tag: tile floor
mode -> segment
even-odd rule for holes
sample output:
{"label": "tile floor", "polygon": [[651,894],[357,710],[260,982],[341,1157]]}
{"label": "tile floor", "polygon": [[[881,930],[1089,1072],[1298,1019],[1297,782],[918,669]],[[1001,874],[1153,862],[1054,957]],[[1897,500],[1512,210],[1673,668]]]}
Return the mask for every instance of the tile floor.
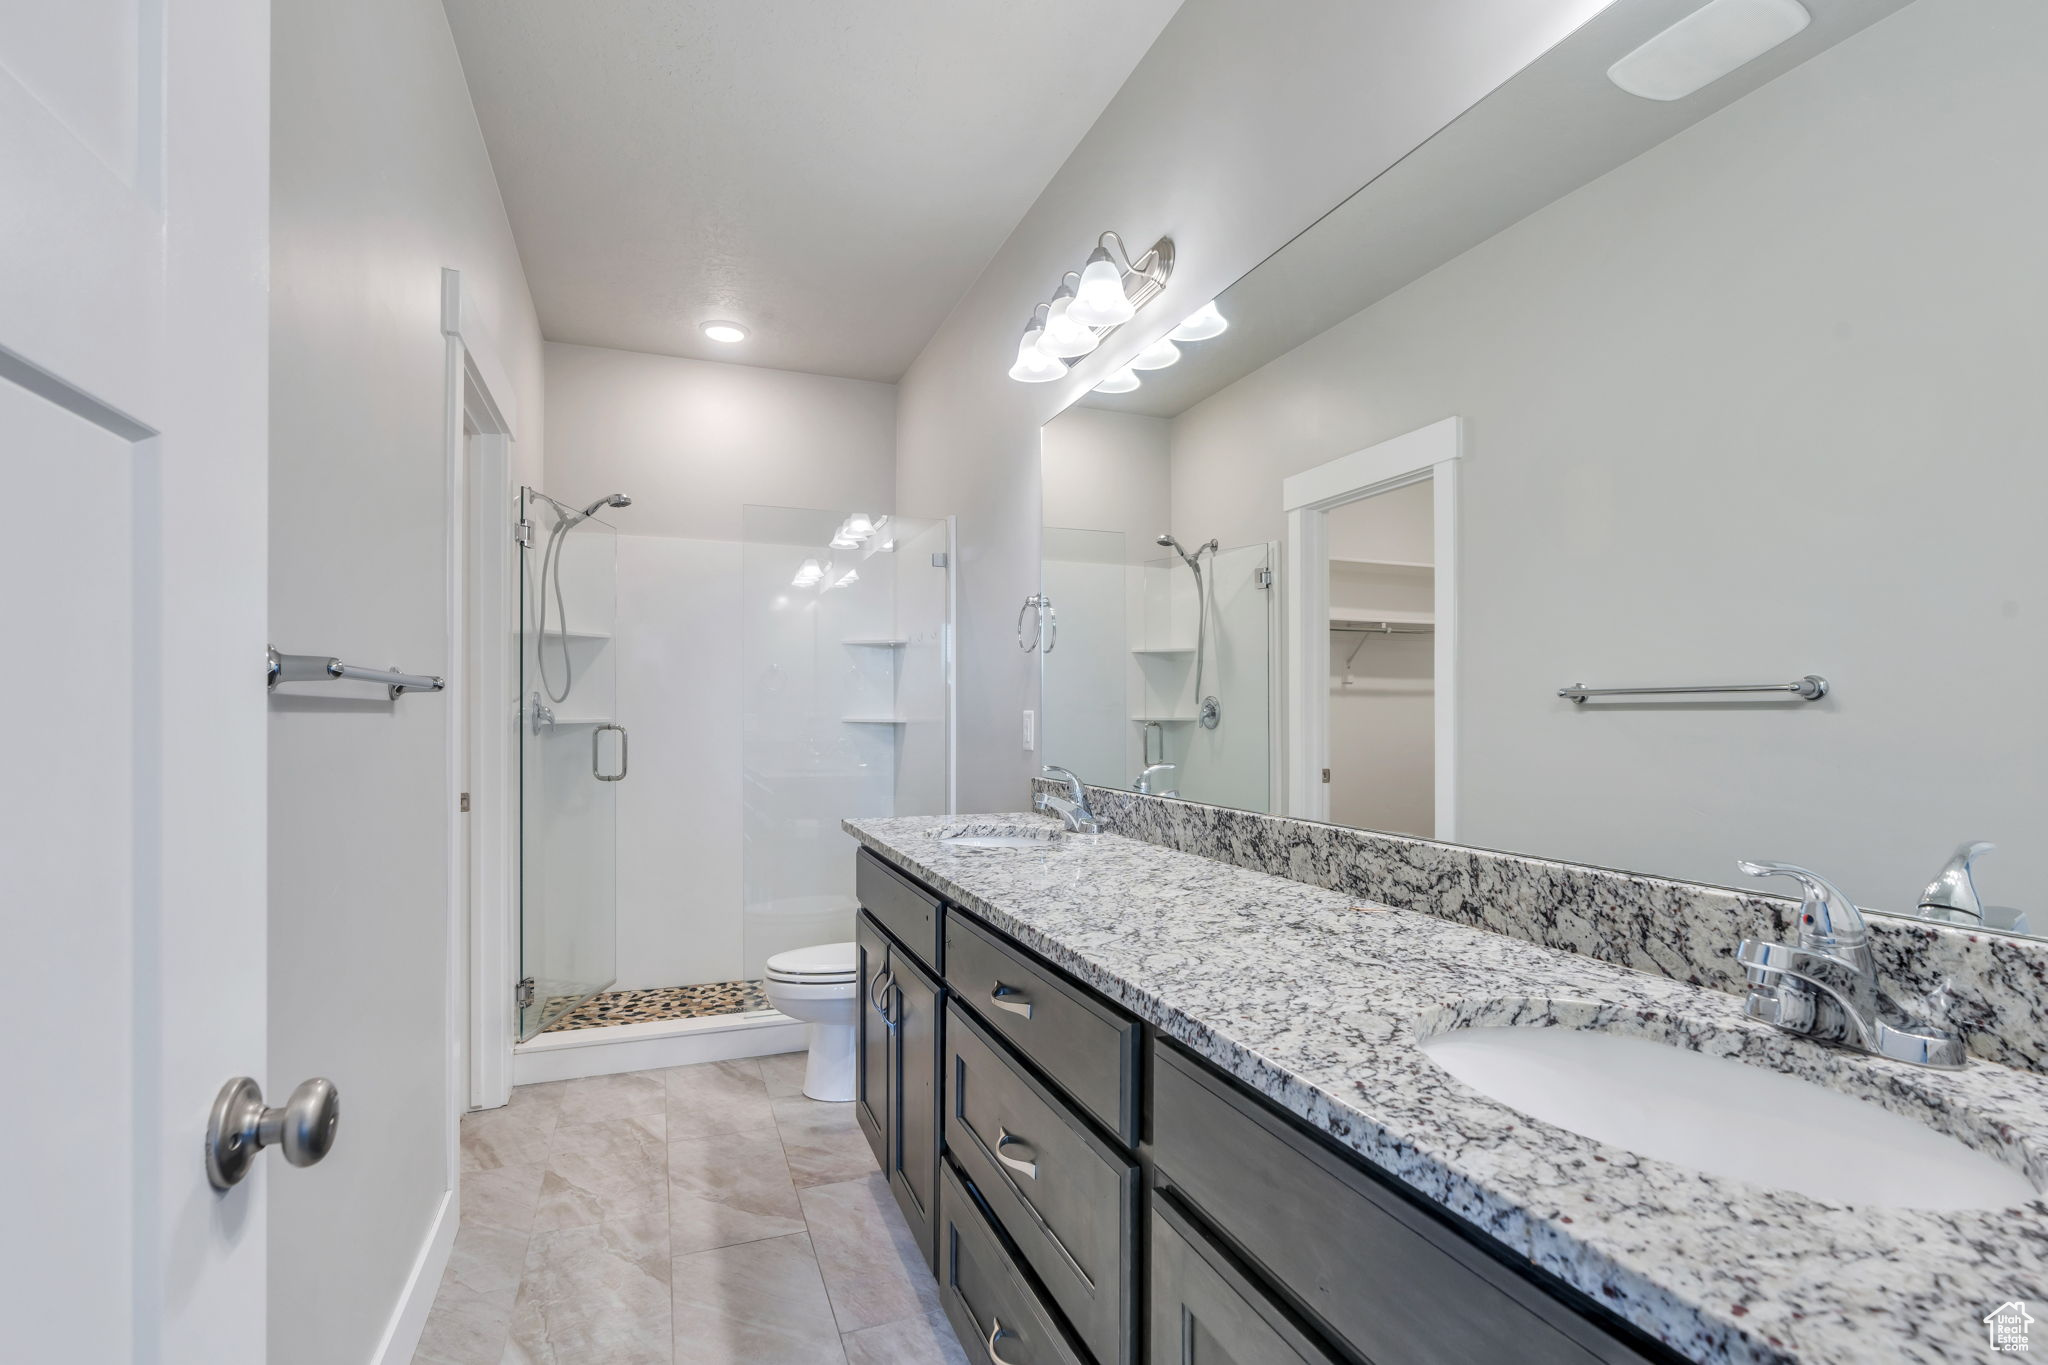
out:
{"label": "tile floor", "polygon": [[814,1103],[800,1094],[803,1053],[520,1087],[506,1108],[467,1115],[463,1124],[462,1222],[414,1365],[965,1365],[966,1359],[937,1303],[936,1290],[847,1104]]}

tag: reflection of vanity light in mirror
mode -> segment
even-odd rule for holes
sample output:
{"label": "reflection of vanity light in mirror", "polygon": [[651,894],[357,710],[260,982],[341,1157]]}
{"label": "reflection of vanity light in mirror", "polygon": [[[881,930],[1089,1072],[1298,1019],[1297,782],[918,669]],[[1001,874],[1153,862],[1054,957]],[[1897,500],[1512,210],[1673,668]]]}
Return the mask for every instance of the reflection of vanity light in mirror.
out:
{"label": "reflection of vanity light in mirror", "polygon": [[1726,76],[1807,28],[1812,16],[1797,0],[1712,0],[1616,61],[1606,73],[1618,88],[1643,98],[1667,102],[1681,99]]}
{"label": "reflection of vanity light in mirror", "polygon": [[1167,334],[1170,340],[1178,342],[1190,342],[1208,340],[1223,333],[1228,327],[1228,323],[1212,299]]}
{"label": "reflection of vanity light in mirror", "polygon": [[1140,352],[1131,362],[1129,368],[1133,370],[1157,370],[1173,365],[1182,357],[1177,345],[1169,338],[1161,338]]}
{"label": "reflection of vanity light in mirror", "polygon": [[1044,328],[1035,310],[1022,335],[1016,359],[1008,372],[1009,377],[1019,382],[1033,383],[1044,382],[1063,378],[1067,372],[1066,366],[1058,359],[1044,351],[1039,344],[1044,334]]}
{"label": "reflection of vanity light in mirror", "polygon": [[799,588],[808,588],[816,585],[824,577],[824,568],[816,558],[805,558],[792,581],[792,586]]}
{"label": "reflection of vanity light in mirror", "polygon": [[1127,366],[1097,384],[1094,388],[1095,392],[1109,394],[1119,394],[1133,391],[1140,387],[1142,382],[1132,368]]}

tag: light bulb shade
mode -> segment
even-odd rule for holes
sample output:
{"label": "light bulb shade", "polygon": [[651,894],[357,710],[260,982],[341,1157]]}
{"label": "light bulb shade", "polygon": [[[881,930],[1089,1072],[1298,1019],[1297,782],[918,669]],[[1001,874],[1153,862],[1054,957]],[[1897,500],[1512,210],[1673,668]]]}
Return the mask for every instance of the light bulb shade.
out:
{"label": "light bulb shade", "polygon": [[1041,351],[1055,358],[1077,358],[1093,352],[1100,340],[1092,330],[1072,320],[1069,312],[1074,295],[1063,285],[1049,307],[1047,321],[1037,345]]}
{"label": "light bulb shade", "polygon": [[847,518],[842,529],[844,533],[858,540],[864,540],[873,534],[875,528],[870,518],[864,513],[855,512]]}
{"label": "light bulb shade", "polygon": [[1130,392],[1140,387],[1142,380],[1127,366],[1105,379],[1094,387],[1094,391],[1107,394],[1118,394]]}
{"label": "light bulb shade", "polygon": [[1213,299],[1187,318],[1178,326],[1168,333],[1169,339],[1180,342],[1191,342],[1209,339],[1221,334],[1228,328],[1228,321],[1220,314]]}
{"label": "light bulb shade", "polygon": [[1125,293],[1122,270],[1111,260],[1106,248],[1098,247],[1091,255],[1082,273],[1076,295],[1066,314],[1069,319],[1087,327],[1115,327],[1135,317],[1136,309]]}
{"label": "light bulb shade", "polygon": [[1140,352],[1130,363],[1130,368],[1140,371],[1162,369],[1172,365],[1180,359],[1181,354],[1177,345],[1169,338],[1161,338]]}
{"label": "light bulb shade", "polygon": [[1016,358],[1007,374],[1014,380],[1027,383],[1046,382],[1064,377],[1067,369],[1059,360],[1043,352],[1038,345],[1044,330],[1034,314],[1021,337]]}

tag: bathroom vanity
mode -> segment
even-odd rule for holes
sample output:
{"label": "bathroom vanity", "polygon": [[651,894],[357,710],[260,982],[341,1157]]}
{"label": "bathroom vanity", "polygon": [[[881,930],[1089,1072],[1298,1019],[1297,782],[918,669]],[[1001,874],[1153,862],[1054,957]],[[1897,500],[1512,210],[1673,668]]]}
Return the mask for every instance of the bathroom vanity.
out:
{"label": "bathroom vanity", "polygon": [[[1735,997],[1118,835],[1071,835],[1037,849],[952,849],[936,838],[944,819],[848,820],[861,844],[865,1083],[884,1103],[862,1106],[862,1124],[932,1262],[947,1312],[973,1360],[989,1365],[1202,1362],[1546,1362],[1952,1360],[1982,1349],[1980,1318],[2006,1300],[2048,1297],[2048,1244],[2035,1155],[2048,1140],[2048,1081],[1989,1063],[1938,1073],[1831,1050],[1744,1019]],[[1419,1046],[1433,1031],[1506,1025],[1602,1030],[1740,1061],[1907,1112],[2003,1162],[2018,1194],[1997,1208],[1924,1208],[1904,1189],[1889,1207],[1849,1208],[1800,1193],[1792,1151],[1783,1188],[1760,1187],[1646,1158],[1529,1118],[1452,1079]],[[1986,1302],[1956,1302],[1957,1287],[1982,1284]]]}

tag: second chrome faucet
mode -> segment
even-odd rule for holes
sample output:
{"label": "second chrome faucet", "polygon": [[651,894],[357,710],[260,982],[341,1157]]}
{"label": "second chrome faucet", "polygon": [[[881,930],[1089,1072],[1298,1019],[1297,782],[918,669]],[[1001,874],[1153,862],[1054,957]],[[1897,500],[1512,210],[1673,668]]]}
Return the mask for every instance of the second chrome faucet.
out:
{"label": "second chrome faucet", "polygon": [[1744,939],[1735,954],[1746,970],[1749,986],[1744,1012],[1788,1031],[1849,1046],[1881,1057],[1935,1068],[1961,1068],[1967,1055],[1962,1034],[1938,1021],[1915,1015],[1881,988],[1868,939],[1868,928],[1859,909],[1837,887],[1816,873],[1791,864],[1739,862],[1742,871],[1758,877],[1783,876],[1797,880],[1802,888],[1795,945]]}

